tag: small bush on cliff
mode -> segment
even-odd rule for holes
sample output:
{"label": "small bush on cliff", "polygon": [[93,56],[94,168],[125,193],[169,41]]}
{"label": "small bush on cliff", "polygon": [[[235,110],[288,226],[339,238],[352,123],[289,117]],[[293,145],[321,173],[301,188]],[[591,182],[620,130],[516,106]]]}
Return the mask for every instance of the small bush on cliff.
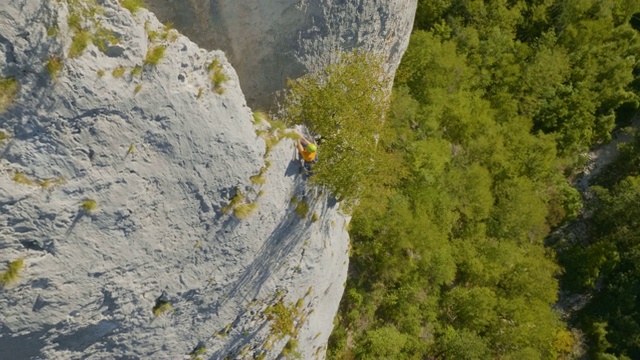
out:
{"label": "small bush on cliff", "polygon": [[0,146],[6,140],[10,139],[11,136],[7,133],[4,131],[0,130]]}
{"label": "small bush on cliff", "polygon": [[69,48],[68,55],[69,58],[75,58],[80,56],[88,45],[91,40],[91,34],[86,30],[78,30],[73,37],[71,44]]}
{"label": "small bush on cliff", "polygon": [[307,215],[309,210],[309,206],[306,200],[307,199],[302,199],[302,200],[298,202],[296,207],[295,211],[303,220]]}
{"label": "small bush on cliff", "polygon": [[206,346],[203,344],[201,343],[189,353],[190,359],[190,360],[194,360],[203,359],[199,356],[205,354],[207,350]]}
{"label": "small bush on cliff", "polygon": [[239,205],[244,200],[244,196],[243,195],[239,189],[237,189],[235,194],[228,205],[224,206],[221,210],[223,213],[227,213],[235,207]]}
{"label": "small bush on cliff", "polygon": [[17,282],[20,273],[24,266],[22,257],[21,258],[9,263],[9,267],[7,271],[0,273],[0,284],[3,288],[11,285]]}
{"label": "small bush on cliff", "polygon": [[57,74],[62,70],[63,66],[63,62],[61,57],[60,56],[52,55],[54,56],[50,56],[46,64],[46,68],[49,74],[51,79],[52,79],[56,78]]}
{"label": "small bush on cliff", "polygon": [[172,309],[172,305],[167,301],[159,299],[155,301],[157,302],[156,303],[152,310],[153,315],[157,317],[162,315]]}
{"label": "small bush on cliff", "polygon": [[91,212],[97,209],[97,201],[93,199],[87,199],[83,201],[81,205],[81,209],[86,212]]}
{"label": "small bush on cliff", "polygon": [[0,78],[0,113],[4,112],[9,106],[13,101],[18,91],[18,83],[15,79],[9,78]]}
{"label": "small bush on cliff", "polygon": [[125,68],[123,66],[119,66],[115,68],[114,69],[112,72],[112,76],[115,78],[119,78],[123,76],[125,72]]}
{"label": "small bush on cliff", "polygon": [[267,307],[264,312],[268,320],[271,320],[271,326],[272,334],[279,338],[289,335],[290,336],[296,336],[295,322],[299,314],[295,306],[291,302],[288,307],[283,301],[280,301],[274,305]]}
{"label": "small bush on cliff", "polygon": [[137,12],[140,8],[144,8],[145,7],[145,3],[141,0],[122,0],[120,3],[121,6],[126,9],[133,13]]}
{"label": "small bush on cliff", "polygon": [[230,79],[224,74],[222,66],[218,60],[214,59],[208,67],[211,83],[213,87],[213,91],[219,94],[224,94],[224,89],[221,85]]}
{"label": "small bush on cliff", "polygon": [[243,204],[236,207],[233,212],[236,217],[242,220],[242,219],[246,219],[251,213],[257,209],[258,204],[256,203],[251,203],[247,204]]}
{"label": "small bush on cliff", "polygon": [[150,47],[147,52],[144,62],[145,65],[157,65],[161,60],[163,58],[166,47],[161,45],[159,46]]}
{"label": "small bush on cliff", "polygon": [[136,65],[131,71],[131,76],[141,76],[142,72],[142,66],[138,65]]}
{"label": "small bush on cliff", "polygon": [[13,181],[20,184],[27,185],[35,185],[35,183],[25,175],[24,174],[23,172],[18,171],[14,174],[13,179]]}

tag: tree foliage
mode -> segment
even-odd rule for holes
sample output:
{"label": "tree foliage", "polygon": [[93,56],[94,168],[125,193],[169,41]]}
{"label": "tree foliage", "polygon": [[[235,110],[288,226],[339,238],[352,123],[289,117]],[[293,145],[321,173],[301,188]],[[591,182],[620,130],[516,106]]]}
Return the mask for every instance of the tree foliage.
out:
{"label": "tree foliage", "polygon": [[305,124],[312,134],[321,136],[319,153],[322,158],[314,167],[314,180],[328,189],[341,200],[345,200],[349,203],[363,195],[363,190],[372,187],[378,188],[393,185],[402,169],[396,167],[395,155],[388,151],[388,126],[385,118],[389,80],[385,77],[380,60],[370,55],[359,52],[342,54],[338,61],[328,66],[323,72],[309,75],[288,83],[290,91],[286,99],[285,107],[289,121],[298,124]]}
{"label": "tree foliage", "polygon": [[[563,279],[567,288],[576,291],[591,291],[593,296],[590,302],[577,314],[577,320],[588,335],[592,356],[603,356],[610,353],[631,358],[640,358],[640,303],[638,298],[640,285],[640,211],[637,206],[640,200],[640,176],[629,176],[616,183],[609,189],[601,187],[595,187],[596,197],[589,205],[594,214],[589,224],[588,244],[575,244],[562,254],[561,262],[567,270]],[[637,172],[640,168],[629,166],[628,172]]]}
{"label": "tree foliage", "polygon": [[[582,0],[471,0],[420,0],[409,47],[397,72],[390,106],[376,106],[372,111],[386,111],[386,116],[366,116],[387,119],[389,134],[379,128],[367,130],[378,123],[365,125],[363,134],[380,133],[385,154],[394,154],[394,164],[408,171],[386,182],[385,191],[370,192],[376,187],[360,186],[354,191],[352,178],[336,182],[335,192],[347,187],[361,199],[376,198],[375,207],[364,201],[353,208],[351,232],[353,250],[350,273],[337,324],[330,341],[328,358],[460,359],[512,358],[555,359],[568,357],[576,340],[551,306],[557,301],[559,268],[554,252],[542,244],[550,229],[576,217],[582,205],[579,194],[565,180],[580,151],[609,138],[618,114],[636,110],[638,98],[633,69],[638,67],[639,37],[628,21],[640,8],[640,4],[632,1]],[[573,250],[576,257],[574,268],[562,263],[581,286],[589,287],[606,273],[629,274],[618,270],[623,258],[615,256],[610,244]],[[622,315],[591,332],[604,349],[624,349],[612,353],[634,357],[634,337],[623,341],[618,329],[633,329],[631,318]],[[314,129],[324,136],[342,128],[326,120],[348,104],[319,97],[303,106],[315,106],[320,111],[300,109],[299,118],[325,119],[327,127]],[[630,217],[597,220],[612,226],[608,221],[633,222]],[[628,308],[633,308],[638,301],[626,290]],[[616,297],[623,293],[623,278],[618,278]],[[357,164],[364,174],[374,168]],[[600,314],[591,323],[602,323],[604,315]],[[321,89],[325,84],[317,81],[312,87]]]}

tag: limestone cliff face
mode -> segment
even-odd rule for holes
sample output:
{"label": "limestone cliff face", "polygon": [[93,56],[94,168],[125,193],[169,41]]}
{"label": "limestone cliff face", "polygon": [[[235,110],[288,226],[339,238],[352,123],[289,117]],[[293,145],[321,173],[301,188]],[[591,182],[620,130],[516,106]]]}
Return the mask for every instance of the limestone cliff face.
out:
{"label": "limestone cliff face", "polygon": [[[146,9],[133,15],[112,0],[95,3],[90,1],[4,0],[0,6],[0,77],[15,79],[20,87],[8,110],[0,114],[0,131],[10,137],[0,143],[0,273],[12,261],[23,258],[24,266],[16,281],[0,289],[0,359],[183,359],[197,348],[205,359],[277,357],[291,336],[296,336],[303,359],[322,357],[346,278],[348,255],[347,218],[339,213],[337,204],[319,190],[309,186],[300,174],[291,140],[284,139],[265,156],[265,142],[257,135],[236,74],[221,51],[208,52],[158,22]],[[289,328],[273,326],[282,314],[292,316]],[[228,78],[220,84],[213,84],[209,76],[217,70]]]}
{"label": "limestone cliff face", "polygon": [[408,43],[418,0],[149,0],[150,8],[162,21],[171,21],[192,40],[206,48],[223,50],[238,73],[243,90],[251,106],[270,108],[273,93],[284,88],[287,78],[296,78],[308,72],[322,69],[340,51],[346,51],[358,48],[381,56],[385,61],[387,71],[392,78]]}

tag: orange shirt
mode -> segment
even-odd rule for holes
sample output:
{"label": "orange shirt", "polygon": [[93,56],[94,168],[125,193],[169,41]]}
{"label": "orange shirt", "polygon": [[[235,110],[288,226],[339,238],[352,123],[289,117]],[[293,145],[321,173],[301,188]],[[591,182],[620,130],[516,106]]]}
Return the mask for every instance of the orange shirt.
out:
{"label": "orange shirt", "polygon": [[315,158],[316,156],[316,152],[309,152],[305,149],[304,148],[302,152],[301,150],[301,155],[306,162],[312,162]]}

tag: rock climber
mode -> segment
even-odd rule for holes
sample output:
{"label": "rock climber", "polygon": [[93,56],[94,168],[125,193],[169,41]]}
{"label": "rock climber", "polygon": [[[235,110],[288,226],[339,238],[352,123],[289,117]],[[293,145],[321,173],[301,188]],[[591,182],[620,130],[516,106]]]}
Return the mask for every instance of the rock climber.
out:
{"label": "rock climber", "polygon": [[302,135],[298,133],[299,137],[296,141],[296,146],[302,158],[304,159],[305,163],[314,163],[316,159],[317,146]]}

